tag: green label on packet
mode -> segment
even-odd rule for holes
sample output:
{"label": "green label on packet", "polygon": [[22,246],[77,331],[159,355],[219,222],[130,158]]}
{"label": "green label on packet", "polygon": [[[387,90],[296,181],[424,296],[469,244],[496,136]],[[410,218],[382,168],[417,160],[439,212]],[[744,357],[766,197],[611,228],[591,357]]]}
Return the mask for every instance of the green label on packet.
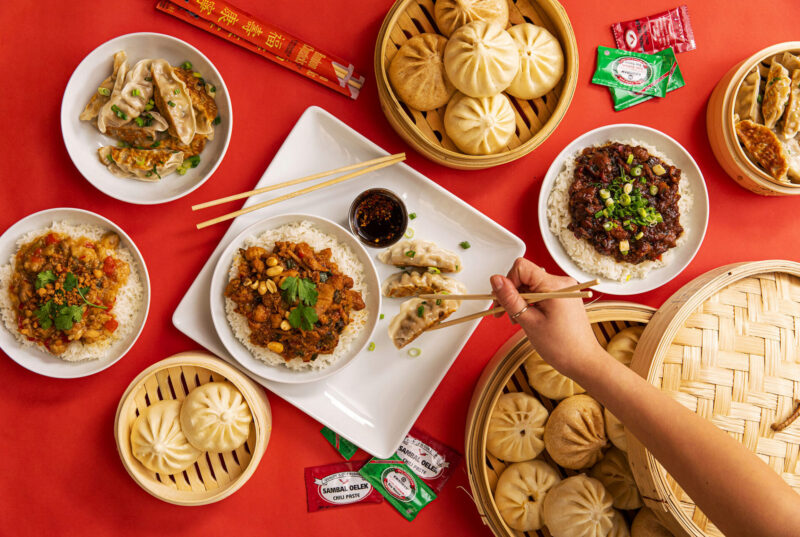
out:
{"label": "green label on packet", "polygon": [[421,510],[437,497],[429,486],[421,480],[396,453],[391,457],[387,459],[371,458],[358,472],[395,507],[403,517],[410,521],[414,519]]}
{"label": "green label on packet", "polygon": [[346,460],[350,460],[359,449],[357,446],[346,439],[340,436],[333,431],[326,427],[324,427],[320,432],[327,440],[342,456]]}
{"label": "green label on packet", "polygon": [[[610,90],[614,103],[614,109],[617,111],[623,110],[651,99],[653,96],[612,87]],[[668,93],[685,85],[685,82],[675,56],[674,52],[672,48],[668,48],[655,54],[665,57],[670,67],[670,71],[674,71],[669,78],[667,89]]]}
{"label": "green label on packet", "polygon": [[669,78],[670,67],[664,56],[639,53],[598,46],[597,68],[592,79],[593,83],[610,87],[639,92],[649,95],[661,97],[665,97]]}

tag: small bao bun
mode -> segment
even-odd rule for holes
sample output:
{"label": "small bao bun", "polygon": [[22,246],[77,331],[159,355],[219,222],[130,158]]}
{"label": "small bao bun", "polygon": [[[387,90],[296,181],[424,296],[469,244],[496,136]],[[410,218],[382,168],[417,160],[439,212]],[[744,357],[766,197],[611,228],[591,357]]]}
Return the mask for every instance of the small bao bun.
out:
{"label": "small bao bun", "polygon": [[490,97],[474,98],[457,92],[449,103],[445,112],[444,124],[446,132],[455,145],[465,153],[475,155],[483,155],[495,153],[503,150],[510,141],[516,130],[516,122],[514,110],[509,100],[505,95],[501,94]]}
{"label": "small bao bun", "polygon": [[519,70],[520,65],[518,48],[510,34],[499,25],[478,21],[464,25],[455,32],[447,43],[444,54],[444,63],[448,78],[459,91],[473,97],[490,97],[499,94],[509,86]]}
{"label": "small bao bun", "polygon": [[484,21],[497,24],[504,29],[509,23],[509,13],[507,0],[439,0],[435,3],[434,12],[434,17],[438,28],[444,36],[449,36],[456,30],[465,24],[477,21]]}
{"label": "small bao bun", "polygon": [[519,52],[520,66],[519,70],[506,91],[512,96],[523,99],[533,99],[541,97],[549,92],[555,87],[562,77],[564,72],[564,56],[558,40],[544,28],[528,23],[512,26],[508,31],[518,48]]}
{"label": "small bao bun", "polygon": [[545,448],[556,463],[565,468],[577,470],[590,467],[602,459],[603,455],[603,449],[607,444],[602,406],[590,396],[582,394],[573,396],[565,399],[553,410],[545,428],[544,437]]}
{"label": "small bao bun", "polygon": [[412,108],[423,111],[432,110],[446,105],[455,92],[455,88],[448,79],[444,68],[443,57],[447,39],[437,34],[424,33],[411,38],[402,45],[393,58],[388,69],[388,77],[400,100]]}

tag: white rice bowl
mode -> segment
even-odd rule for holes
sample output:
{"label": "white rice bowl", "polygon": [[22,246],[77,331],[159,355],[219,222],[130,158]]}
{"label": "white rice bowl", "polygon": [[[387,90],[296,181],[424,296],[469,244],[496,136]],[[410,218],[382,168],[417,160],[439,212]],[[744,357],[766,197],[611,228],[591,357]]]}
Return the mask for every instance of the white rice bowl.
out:
{"label": "white rice bowl", "polygon": [[[239,248],[245,249],[251,246],[259,246],[269,251],[273,251],[276,241],[300,243],[304,242],[317,252],[330,247],[332,254],[332,259],[338,266],[340,272],[352,278],[354,283],[353,290],[360,292],[366,305],[368,293],[364,267],[350,247],[339,242],[336,238],[321,231],[306,220],[283,225],[256,236],[248,237]],[[255,345],[249,340],[250,330],[246,317],[235,311],[237,303],[225,296],[225,310],[227,320],[235,336],[249,351],[256,358],[269,365],[286,367],[296,371],[325,369],[347,354],[353,342],[366,325],[369,313],[366,307],[360,311],[350,313],[350,322],[340,335],[339,342],[332,354],[319,354],[315,360],[307,362],[298,357],[288,361],[282,356],[263,347]],[[241,260],[241,255],[237,249],[228,274],[229,280],[238,277],[238,265]]]}
{"label": "white rice bowl", "polygon": [[[137,328],[135,321],[139,306],[144,302],[144,289],[139,268],[131,252],[121,242],[112,255],[116,259],[126,262],[131,269],[127,282],[117,292],[113,312],[119,325],[109,338],[90,344],[79,342],[71,342],[63,354],[54,356],[69,362],[96,360],[107,358],[113,344],[118,341],[126,338]],[[15,262],[16,251],[7,264],[0,267],[0,312],[4,326],[11,332],[23,347],[35,347],[46,352],[46,348],[30,340],[18,332],[16,310],[13,304],[9,288]],[[54,222],[50,227],[30,232],[16,240],[17,250],[25,244],[49,232],[64,234],[74,238],[83,236],[98,242],[108,230],[95,225],[85,224],[76,225],[63,222]]]}
{"label": "white rice bowl", "polygon": [[[665,266],[669,263],[672,251],[685,243],[690,232],[688,214],[693,204],[693,195],[683,169],[679,186],[680,198],[678,202],[679,218],[683,232],[676,242],[676,246],[663,254],[661,260],[644,262],[637,264],[616,261],[613,257],[599,253],[588,240],[576,238],[573,232],[566,227],[571,223],[571,216],[569,212],[569,189],[573,182],[577,156],[581,155],[582,149],[565,162],[564,168],[555,179],[548,201],[547,215],[550,231],[558,237],[566,252],[575,262],[584,271],[618,281],[625,282],[633,278],[642,280],[651,270]],[[665,163],[674,166],[671,160],[654,146],[635,139],[611,140],[592,147],[600,147],[612,142],[632,146],[640,146],[647,150],[650,155],[659,158]]]}

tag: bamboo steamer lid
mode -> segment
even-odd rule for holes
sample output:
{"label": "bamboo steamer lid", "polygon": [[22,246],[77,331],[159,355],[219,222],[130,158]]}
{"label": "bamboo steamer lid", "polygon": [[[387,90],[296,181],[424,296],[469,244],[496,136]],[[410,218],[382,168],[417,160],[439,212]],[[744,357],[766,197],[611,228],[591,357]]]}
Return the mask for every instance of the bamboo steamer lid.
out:
{"label": "bamboo steamer lid", "polygon": [[[546,530],[525,533],[516,531],[507,526],[500,514],[494,500],[494,489],[499,476],[507,465],[486,451],[486,440],[489,418],[499,396],[504,393],[525,392],[538,398],[550,413],[558,403],[539,395],[529,385],[523,364],[534,350],[521,329],[503,345],[485,367],[476,385],[469,407],[465,435],[465,456],[468,475],[474,501],[483,522],[498,537],[522,536],[535,537],[550,537]],[[618,332],[630,326],[647,324],[655,309],[630,302],[596,302],[585,307],[595,335],[603,346]],[[561,469],[562,476],[573,475],[580,472]],[[554,468],[559,468],[544,451],[543,455]]]}
{"label": "bamboo steamer lid", "polygon": [[[268,443],[272,427],[271,411],[264,390],[239,371],[222,360],[204,352],[185,352],[162,360],[146,369],[133,380],[122,396],[116,413],[114,429],[117,448],[124,466],[131,477],[148,493],[168,503],[187,506],[204,505],[222,500],[240,488],[252,475],[259,463]],[[205,453],[191,466],[179,474],[165,475],[153,472],[143,466],[132,454],[130,436],[132,423],[142,410],[156,401],[172,399],[183,400],[192,389],[204,383],[227,380],[241,392],[250,409],[253,419],[250,426],[250,434],[245,444],[232,451],[221,453]]]}
{"label": "bamboo steamer lid", "polygon": [[526,22],[544,27],[559,40],[565,60],[564,75],[555,88],[541,98],[526,100],[508,96],[516,114],[516,131],[505,151],[496,154],[475,156],[462,153],[447,136],[444,127],[445,107],[425,112],[409,108],[395,95],[388,78],[388,67],[397,50],[409,39],[421,33],[438,33],[434,20],[434,0],[397,0],[386,16],[377,38],[374,59],[375,74],[381,107],[392,128],[413,148],[425,157],[440,164],[457,169],[481,169],[511,162],[531,152],[548,138],[562,120],[571,102],[578,80],[578,49],[574,32],[566,12],[557,0],[517,0],[509,2],[510,26]]}
{"label": "bamboo steamer lid", "polygon": [[[800,421],[781,432],[774,432],[769,426],[786,418],[794,409],[794,398],[800,394],[800,263],[771,260],[729,265],[710,271],[687,284],[666,301],[647,326],[635,351],[631,367],[653,385],[665,391],[686,407],[709,420],[740,442],[779,473],[795,490],[800,491],[800,476],[797,471],[800,449]],[[633,473],[646,504],[675,535],[714,536],[722,535],[642,444],[628,433],[629,459]]]}

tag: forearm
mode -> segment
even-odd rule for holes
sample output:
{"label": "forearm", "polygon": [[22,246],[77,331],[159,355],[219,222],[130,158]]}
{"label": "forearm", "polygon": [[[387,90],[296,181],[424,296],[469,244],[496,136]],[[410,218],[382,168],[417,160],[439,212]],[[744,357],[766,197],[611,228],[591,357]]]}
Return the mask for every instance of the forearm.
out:
{"label": "forearm", "polygon": [[645,381],[635,373],[602,351],[587,361],[586,366],[574,375],[575,380],[619,419],[635,437],[644,444],[713,522],[729,537],[762,535],[779,536],[800,535],[800,497],[770,468],[729,436]]}

